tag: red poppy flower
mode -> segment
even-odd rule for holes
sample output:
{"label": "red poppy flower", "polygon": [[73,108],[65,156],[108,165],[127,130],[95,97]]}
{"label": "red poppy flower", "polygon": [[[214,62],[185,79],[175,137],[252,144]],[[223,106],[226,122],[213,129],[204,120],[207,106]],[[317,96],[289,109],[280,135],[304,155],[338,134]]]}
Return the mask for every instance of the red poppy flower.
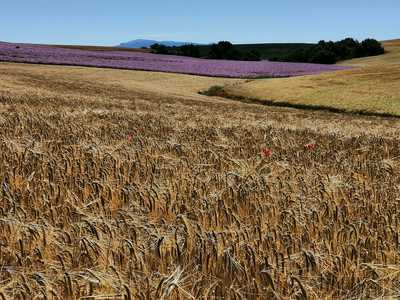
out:
{"label": "red poppy flower", "polygon": [[317,146],[315,143],[308,143],[310,144],[306,144],[304,147],[308,150],[315,150]]}
{"label": "red poppy flower", "polygon": [[133,139],[133,135],[131,134],[129,134],[127,138],[128,142],[131,143]]}
{"label": "red poppy flower", "polygon": [[262,154],[263,154],[265,158],[267,158],[271,157],[273,153],[271,149],[267,148],[263,148],[262,150]]}

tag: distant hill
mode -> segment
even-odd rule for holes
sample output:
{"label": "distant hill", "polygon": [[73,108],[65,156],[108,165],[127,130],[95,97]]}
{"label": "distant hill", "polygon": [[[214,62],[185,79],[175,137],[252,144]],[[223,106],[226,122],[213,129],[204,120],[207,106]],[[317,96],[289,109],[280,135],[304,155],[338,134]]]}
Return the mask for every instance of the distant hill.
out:
{"label": "distant hill", "polygon": [[137,39],[128,42],[122,43],[117,47],[128,48],[135,48],[150,47],[150,46],[158,43],[159,44],[164,45],[170,47],[176,46],[177,47],[188,44],[199,44],[190,42],[170,41],[162,41],[143,39]]}

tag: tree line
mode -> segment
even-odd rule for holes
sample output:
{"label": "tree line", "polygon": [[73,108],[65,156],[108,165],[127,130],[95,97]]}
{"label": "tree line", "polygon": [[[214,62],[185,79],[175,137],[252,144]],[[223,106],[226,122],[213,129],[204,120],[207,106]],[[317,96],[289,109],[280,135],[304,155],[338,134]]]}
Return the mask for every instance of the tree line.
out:
{"label": "tree line", "polygon": [[155,44],[150,47],[152,53],[160,54],[175,55],[185,56],[199,58],[217,59],[238,60],[253,61],[257,61],[261,60],[261,54],[257,50],[245,51],[241,51],[236,48],[231,42],[227,41],[221,41],[210,46],[207,54],[202,56],[201,53],[200,46],[191,44],[181,46],[177,47],[170,47],[163,45],[159,44]]}
{"label": "tree line", "polygon": [[[381,43],[374,39],[366,39],[361,42],[352,38],[347,38],[336,42],[323,40],[318,43],[310,47],[298,49],[280,57],[269,57],[268,59],[272,61],[293,62],[317,63],[326,64],[334,64],[339,61],[356,58],[379,55],[384,53],[385,51]],[[207,47],[206,53],[202,55],[201,46],[190,44],[177,47],[170,47],[159,44],[155,44],[151,46],[151,53],[184,56],[199,58],[220,59],[234,60],[257,61],[262,59],[261,53],[255,49],[248,51],[239,50],[235,45],[228,41],[221,41]],[[253,46],[256,48],[256,44]]]}
{"label": "tree line", "polygon": [[360,42],[352,38],[347,38],[336,42],[330,41],[327,42],[323,40],[311,47],[299,49],[281,58],[273,58],[270,60],[292,62],[318,63],[325,64],[334,64],[339,61],[356,58],[379,55],[384,53],[385,51],[381,43],[374,39],[365,39],[364,41]]}

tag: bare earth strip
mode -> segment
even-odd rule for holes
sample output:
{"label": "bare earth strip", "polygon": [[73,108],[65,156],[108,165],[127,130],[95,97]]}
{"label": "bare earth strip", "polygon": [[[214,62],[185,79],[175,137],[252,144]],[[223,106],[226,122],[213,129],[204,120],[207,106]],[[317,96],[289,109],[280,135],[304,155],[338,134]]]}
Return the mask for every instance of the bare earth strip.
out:
{"label": "bare earth strip", "polygon": [[351,112],[363,111],[400,116],[400,40],[384,42],[387,53],[381,56],[358,59],[342,62],[343,65],[356,67],[355,69],[302,77],[267,80],[254,80],[240,85],[228,86],[224,90],[228,95],[260,100],[271,101],[278,103],[283,102],[296,105],[303,105],[312,107],[333,108]]}
{"label": "bare earth strip", "polygon": [[157,73],[0,63],[0,299],[345,299],[361,299],[398,296],[400,283],[400,233],[399,211],[400,175],[399,120],[252,105],[214,97],[201,96],[197,92],[212,85],[239,85],[245,81]]}

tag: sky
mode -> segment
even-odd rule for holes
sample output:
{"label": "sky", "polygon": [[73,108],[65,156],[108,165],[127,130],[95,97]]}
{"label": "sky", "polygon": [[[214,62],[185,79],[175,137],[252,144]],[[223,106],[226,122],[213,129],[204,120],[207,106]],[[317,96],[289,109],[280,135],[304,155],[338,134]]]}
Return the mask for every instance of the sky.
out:
{"label": "sky", "polygon": [[316,42],[322,39],[329,40],[337,40],[347,37],[362,39],[370,37],[382,40],[400,38],[400,0],[278,0],[203,0],[199,1],[185,0],[140,0],[0,0],[0,41],[58,44],[113,45],[139,38],[162,40],[186,41],[205,43],[227,40],[237,43],[276,42]]}

